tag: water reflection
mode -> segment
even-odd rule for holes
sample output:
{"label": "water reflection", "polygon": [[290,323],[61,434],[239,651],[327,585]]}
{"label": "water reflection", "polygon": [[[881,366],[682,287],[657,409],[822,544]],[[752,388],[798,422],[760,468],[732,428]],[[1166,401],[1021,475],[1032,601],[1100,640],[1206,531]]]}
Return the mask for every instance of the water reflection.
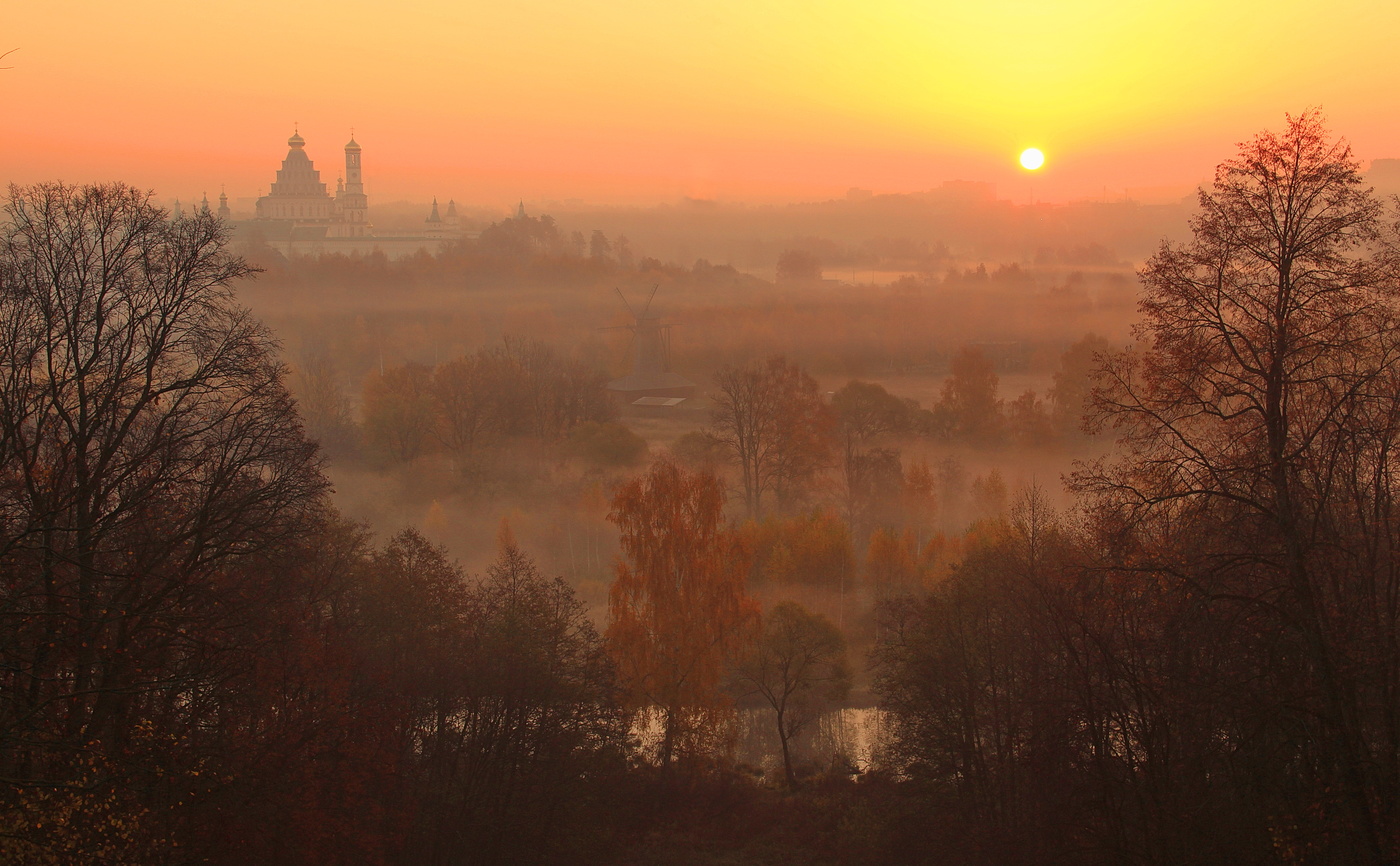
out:
{"label": "water reflection", "polygon": [[[800,775],[831,772],[854,774],[863,773],[878,765],[885,714],[876,707],[836,709],[823,714],[789,744]],[[762,769],[766,775],[782,776],[781,748],[772,709],[751,708],[739,710],[735,758],[740,763]]]}

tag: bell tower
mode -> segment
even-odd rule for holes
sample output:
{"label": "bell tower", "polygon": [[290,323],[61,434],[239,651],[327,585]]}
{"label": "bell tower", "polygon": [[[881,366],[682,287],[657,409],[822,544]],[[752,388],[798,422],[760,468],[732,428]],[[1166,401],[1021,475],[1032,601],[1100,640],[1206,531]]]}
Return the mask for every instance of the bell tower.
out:
{"label": "bell tower", "polygon": [[343,235],[357,237],[368,236],[372,231],[367,219],[367,197],[364,192],[362,173],[362,148],[354,139],[352,133],[352,138],[345,146],[345,180],[343,190],[337,190],[337,201],[343,224]]}

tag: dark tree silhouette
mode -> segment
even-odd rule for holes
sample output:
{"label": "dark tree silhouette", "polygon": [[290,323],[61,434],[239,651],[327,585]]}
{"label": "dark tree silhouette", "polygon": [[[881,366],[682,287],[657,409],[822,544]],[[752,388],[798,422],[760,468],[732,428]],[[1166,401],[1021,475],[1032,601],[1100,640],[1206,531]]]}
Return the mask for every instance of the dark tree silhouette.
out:
{"label": "dark tree silhouette", "polygon": [[792,741],[830,704],[845,698],[851,685],[845,640],[839,629],[826,617],[809,611],[797,602],[787,601],[775,605],[764,617],[761,633],[752,650],[739,661],[735,670],[741,686],[757,694],[772,708],[784,764],[785,779],[791,788],[797,785],[791,752]]}
{"label": "dark tree silhouette", "polygon": [[226,229],[208,215],[172,220],[140,191],[120,185],[78,187],[48,184],[10,190],[0,241],[0,643],[0,774],[10,786],[88,786],[95,760],[119,780],[147,759],[159,767],[163,739],[198,723],[219,675],[218,657],[226,636],[258,606],[257,574],[237,567],[298,538],[313,522],[325,487],[313,446],[305,440],[269,335],[233,302],[228,285],[249,273],[248,265],[226,252]]}
{"label": "dark tree silhouette", "polygon": [[1230,528],[1227,532],[1207,532],[1176,556],[1189,555],[1183,570],[1215,604],[1238,605],[1258,630],[1241,636],[1275,666],[1268,674],[1304,688],[1301,706],[1278,709],[1316,732],[1299,754],[1309,769],[1299,782],[1309,792],[1299,811],[1333,816],[1336,854],[1354,862],[1392,862],[1396,854],[1396,787],[1400,774],[1400,729],[1394,709],[1394,684],[1400,676],[1400,608],[1378,600],[1400,596],[1400,572],[1394,557],[1394,446],[1400,433],[1400,349],[1395,312],[1393,259],[1378,230],[1381,207],[1363,186],[1357,163],[1345,142],[1332,139],[1316,111],[1289,118],[1283,133],[1262,132],[1218,168],[1186,244],[1165,244],[1142,270],[1144,321],[1136,332],[1145,349],[1108,358],[1092,401],[1099,422],[1120,432],[1122,458],[1080,472],[1077,486],[1131,521],[1202,522]]}

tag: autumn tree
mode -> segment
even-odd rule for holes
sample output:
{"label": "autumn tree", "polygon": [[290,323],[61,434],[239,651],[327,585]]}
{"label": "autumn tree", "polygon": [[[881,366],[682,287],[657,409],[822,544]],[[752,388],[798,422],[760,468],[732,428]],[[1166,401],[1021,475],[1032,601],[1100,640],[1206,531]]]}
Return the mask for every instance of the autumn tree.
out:
{"label": "autumn tree", "polygon": [[937,497],[942,528],[945,533],[960,532],[965,522],[965,503],[968,496],[968,484],[966,469],[958,457],[948,456],[939,460],[934,471]]}
{"label": "autumn tree", "polygon": [[503,368],[502,382],[510,387],[497,390],[498,417],[517,419],[511,427],[544,442],[558,441],[579,424],[587,421],[602,422],[613,420],[617,412],[615,404],[606,392],[606,375],[579,362],[563,358],[549,346],[539,341],[508,337],[494,355]]}
{"label": "autumn tree", "polygon": [[451,454],[469,455],[499,427],[494,404],[498,397],[491,357],[483,353],[463,356],[440,364],[433,370],[429,388],[436,415],[433,433]]}
{"label": "autumn tree", "polygon": [[396,462],[409,462],[426,452],[435,441],[455,457],[471,457],[482,445],[506,438],[529,438],[542,443],[557,443],[582,423],[610,423],[617,409],[605,391],[606,376],[581,362],[561,357],[552,347],[541,342],[510,337],[501,344],[430,367],[414,363],[370,374],[365,383],[362,410],[366,441],[380,455]]}
{"label": "autumn tree", "polygon": [[415,729],[432,733],[416,751],[423,757],[418,767],[427,782],[424,805],[433,822],[425,828],[424,853],[433,852],[440,863],[484,858],[496,863],[528,863],[577,854],[590,829],[580,826],[580,811],[601,793],[598,786],[622,760],[625,730],[613,664],[582,603],[563,579],[545,577],[504,526],[499,538],[497,558],[478,582],[460,585],[466,601],[461,610],[466,640],[452,650],[457,675],[443,693],[451,702],[422,715]]}
{"label": "autumn tree", "polygon": [[614,241],[614,251],[618,266],[623,269],[630,270],[635,267],[635,257],[629,239],[624,235],[619,234]]}
{"label": "autumn tree", "polygon": [[851,683],[844,636],[830,620],[791,600],[776,605],[764,615],[761,633],[750,652],[741,657],[734,671],[742,687],[757,694],[772,709],[784,764],[784,774],[789,787],[796,787],[797,781],[793,766],[791,743],[825,708],[847,696]]}
{"label": "autumn tree", "polygon": [[589,257],[598,261],[602,261],[612,259],[613,246],[603,231],[595,229],[591,235],[589,243]]}
{"label": "autumn tree", "polygon": [[568,451],[593,467],[634,466],[643,462],[648,452],[648,446],[646,440],[619,422],[598,422],[586,421],[574,428],[568,439]]}
{"label": "autumn tree", "polygon": [[[213,863],[389,862],[418,809],[406,781],[414,765],[404,748],[405,732],[414,719],[410,694],[417,694],[422,680],[408,664],[390,673],[384,662],[391,654],[369,636],[364,614],[366,589],[380,577],[367,533],[328,512],[275,561],[257,557],[240,565],[255,577],[244,591],[257,593],[257,613],[214,637],[218,666],[188,708],[199,716],[176,737],[163,730],[156,743],[163,773],[158,784],[132,787],[159,792],[151,816],[189,861]],[[417,657],[412,640],[392,654],[400,660]],[[394,557],[406,569],[427,565],[421,557]],[[403,592],[387,574],[376,589]],[[414,635],[421,619],[403,630]]]}
{"label": "autumn tree", "polygon": [[925,460],[915,460],[904,473],[904,481],[900,499],[900,511],[906,525],[915,532],[917,542],[922,546],[933,532],[939,505],[937,490],[937,480],[932,469]]}
{"label": "autumn tree", "polygon": [[358,434],[350,400],[343,390],[335,364],[324,351],[307,352],[294,369],[291,384],[297,400],[297,407],[309,437],[318,442],[325,453],[333,457],[354,454]]}
{"label": "autumn tree", "polygon": [[416,362],[401,366],[373,372],[365,379],[362,403],[363,429],[368,446],[383,457],[398,462],[411,462],[423,453],[437,424],[437,418],[431,386],[433,373],[431,368]]}
{"label": "autumn tree", "polygon": [[1106,358],[1092,402],[1096,419],[1119,433],[1123,456],[1079,473],[1077,486],[1132,522],[1229,528],[1202,533],[1170,567],[1215,604],[1235,607],[1248,628],[1236,633],[1267,675],[1305,687],[1294,706],[1278,710],[1316,732],[1295,744],[1306,763],[1292,815],[1332,815],[1330,854],[1348,862],[1394,862],[1400,738],[1393,685],[1400,676],[1400,611],[1377,601],[1400,593],[1393,550],[1394,452],[1400,415],[1393,259],[1379,232],[1380,206],[1363,186],[1358,164],[1345,142],[1332,139],[1316,111],[1289,117],[1283,133],[1261,132],[1217,169],[1212,189],[1203,191],[1189,241],[1165,244],[1141,271],[1144,290],[1137,336],[1143,348]]}
{"label": "autumn tree", "polygon": [[1046,410],[1043,400],[1032,390],[1028,389],[1006,406],[1006,427],[1010,439],[1014,444],[1023,448],[1035,448],[1045,445],[1055,437],[1051,414]]}
{"label": "autumn tree", "polygon": [[970,490],[972,517],[974,521],[996,521],[1002,519],[1007,509],[1009,494],[1008,489],[1003,477],[998,469],[993,468],[986,475],[980,475],[973,481]]}
{"label": "autumn tree", "polygon": [[831,416],[814,379],[798,366],[776,356],[763,363],[753,363],[740,367],[725,366],[717,373],[712,418],[714,439],[728,450],[740,468],[748,517],[761,518],[765,496],[772,493],[781,509],[798,501],[805,485],[828,458]]}
{"label": "autumn tree", "polygon": [[906,429],[909,425],[910,405],[903,400],[891,394],[882,386],[876,383],[852,380],[832,395],[831,404],[841,435],[857,446],[880,435]]}
{"label": "autumn tree", "polygon": [[724,489],[714,474],[685,470],[669,460],[659,460],[644,474],[619,487],[608,518],[620,528],[623,559],[619,559],[609,597],[610,620],[606,636],[633,709],[660,728],[659,762],[668,767],[677,755],[700,755],[711,749],[729,708],[722,686],[727,664],[749,641],[757,618],[757,606],[744,592],[748,560],[723,519]]}
{"label": "autumn tree", "polygon": [[551,216],[532,217],[521,214],[483,228],[475,246],[478,251],[492,257],[517,260],[527,260],[564,250],[566,242],[560,235],[558,228]]}
{"label": "autumn tree", "polygon": [[738,530],[745,548],[752,556],[752,574],[755,581],[787,586],[817,587],[845,592],[846,586],[855,573],[855,558],[850,528],[836,512],[826,509],[817,509],[810,512],[789,517],[770,517],[761,522],[748,521]]}
{"label": "autumn tree", "polygon": [[872,588],[877,598],[884,598],[917,590],[920,585],[919,554],[913,532],[879,528],[871,535],[867,550],[865,571],[867,582]]}
{"label": "autumn tree", "polygon": [[901,499],[904,486],[903,466],[899,451],[891,448],[875,447],[853,454],[846,467],[846,494],[848,518],[853,534],[862,539],[877,527],[888,527],[902,522]]}

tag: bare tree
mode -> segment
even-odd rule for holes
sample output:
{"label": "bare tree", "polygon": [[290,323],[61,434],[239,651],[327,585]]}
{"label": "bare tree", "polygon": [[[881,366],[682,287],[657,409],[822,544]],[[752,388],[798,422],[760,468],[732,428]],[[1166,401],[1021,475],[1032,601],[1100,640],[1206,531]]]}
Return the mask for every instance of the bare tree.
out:
{"label": "bare tree", "polygon": [[791,753],[791,742],[831,703],[845,698],[851,685],[846,643],[839,629],[825,616],[812,613],[796,602],[786,601],[775,605],[764,617],[762,633],[752,650],[735,667],[741,686],[747,686],[772,708],[784,763],[785,778],[790,788],[797,785]]}
{"label": "bare tree", "polygon": [[226,253],[226,228],[209,216],[173,220],[129,186],[11,186],[0,236],[0,573],[0,777],[65,783],[77,753],[120,756],[133,737],[161,719],[179,727],[200,706],[211,646],[257,602],[232,564],[276,549],[307,531],[326,487],[313,446],[304,439],[270,336],[233,299],[228,286],[250,272],[245,262]]}
{"label": "bare tree", "polygon": [[308,436],[316,440],[327,455],[332,457],[353,453],[358,434],[354,420],[351,401],[341,386],[339,374],[333,361],[325,351],[310,351],[305,353],[293,372],[292,381],[299,413],[303,420]]}
{"label": "bare tree", "polygon": [[1318,800],[1343,817],[1337,830],[1345,859],[1380,863],[1394,857],[1399,737],[1393,685],[1400,676],[1400,609],[1391,600],[1400,597],[1400,570],[1393,554],[1394,449],[1400,422],[1400,350],[1394,304],[1394,273],[1377,254],[1380,206],[1363,186],[1357,163],[1345,142],[1331,139],[1317,112],[1289,118],[1284,133],[1262,132],[1219,168],[1185,245],[1165,244],[1143,269],[1145,320],[1136,334],[1147,349],[1108,358],[1092,400],[1098,420],[1120,431],[1122,459],[1080,471],[1076,484],[1114,512],[1142,521],[1158,519],[1228,526],[1231,531],[1200,536],[1190,551],[1195,564],[1178,570],[1215,604],[1238,605],[1271,629],[1249,639],[1294,647],[1269,663],[1291,666],[1269,674],[1306,685],[1312,696],[1295,711],[1320,728],[1311,784]]}
{"label": "bare tree", "polygon": [[433,372],[430,390],[435,403],[438,421],[435,431],[438,439],[453,454],[470,454],[491,432],[495,422],[492,409],[490,373],[491,359],[481,352],[475,355],[466,355],[439,365]]}
{"label": "bare tree", "polygon": [[715,441],[727,448],[740,466],[746,506],[750,517],[761,517],[764,494],[773,493],[781,508],[800,498],[803,486],[828,459],[831,411],[823,401],[816,382],[802,368],[776,356],[763,363],[754,363],[739,368],[727,366],[716,374],[717,391],[712,417]]}

